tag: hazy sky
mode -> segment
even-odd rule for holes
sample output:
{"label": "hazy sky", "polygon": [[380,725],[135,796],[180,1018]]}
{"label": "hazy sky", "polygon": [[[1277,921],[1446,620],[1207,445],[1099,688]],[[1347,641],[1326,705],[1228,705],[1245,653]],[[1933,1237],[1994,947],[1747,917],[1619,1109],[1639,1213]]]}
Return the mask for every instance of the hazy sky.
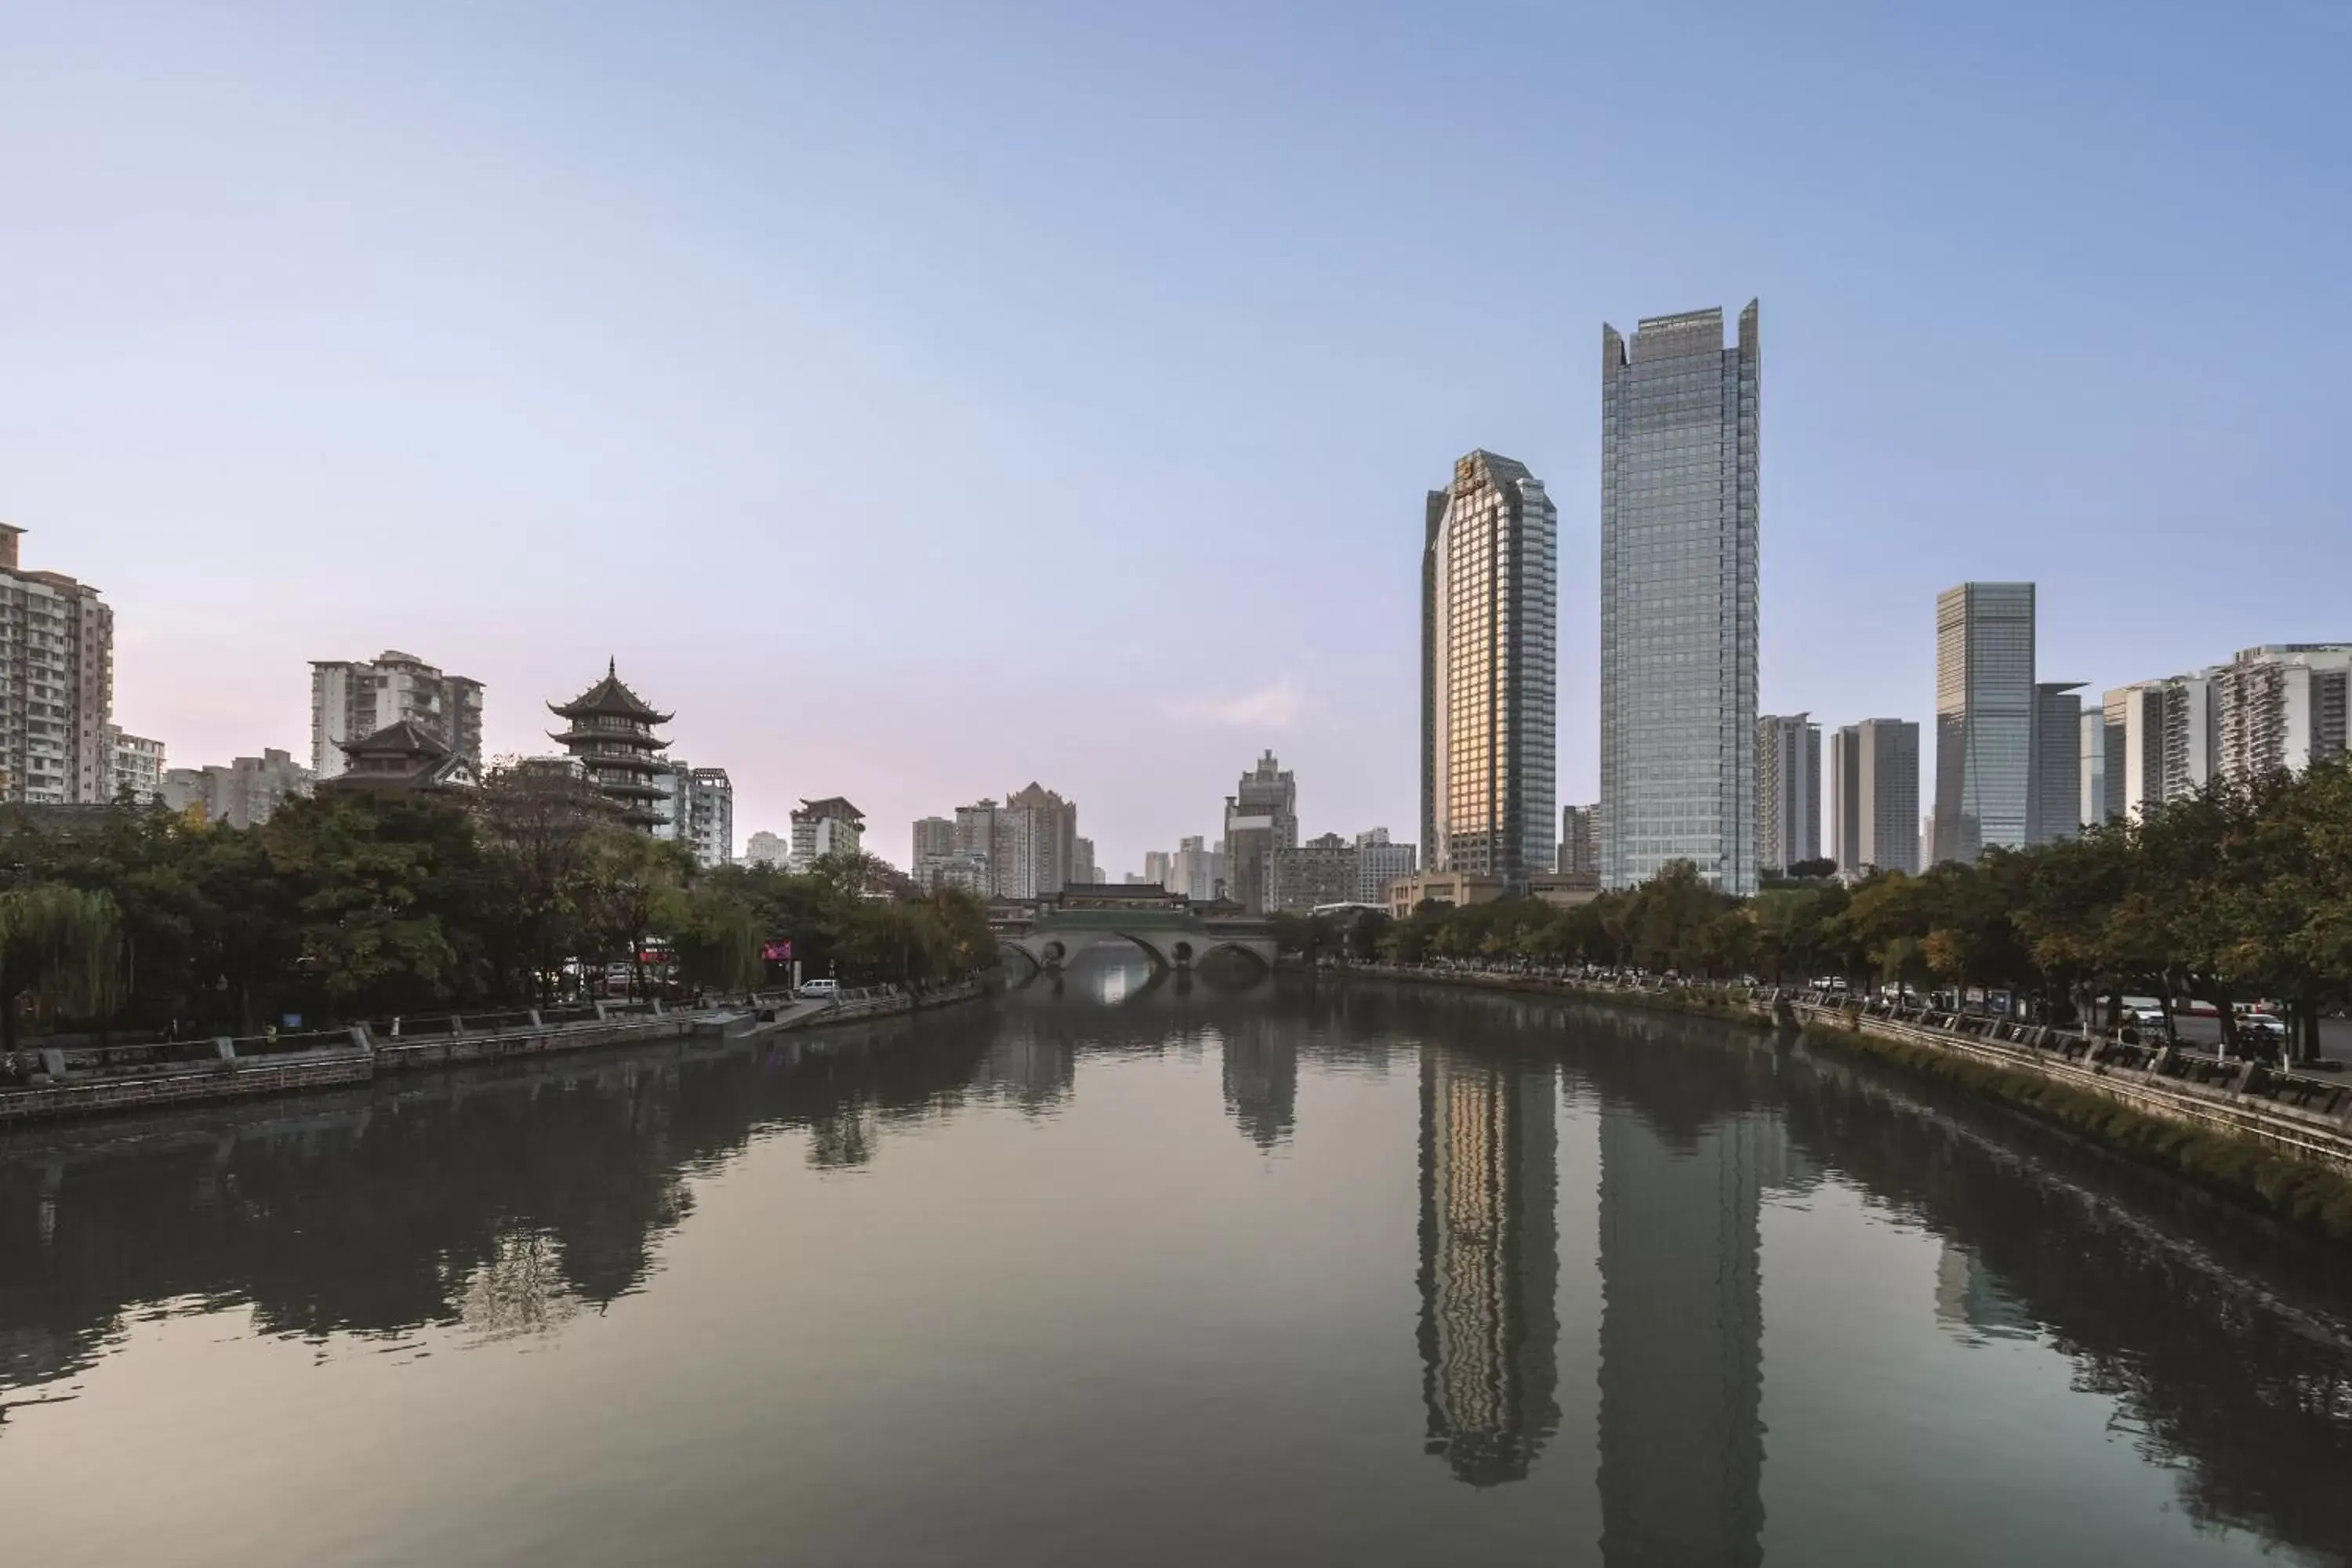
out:
{"label": "hazy sky", "polygon": [[26,561],[98,583],[118,614],[117,717],[190,764],[308,742],[308,661],[401,647],[486,681],[492,751],[543,750],[544,710],[617,661],[645,696],[677,710],[676,752],[733,773],[739,833],[783,826],[795,797],[845,793],[869,813],[869,845],[903,862],[911,817],[1039,780],[1074,797],[1114,877],[1187,832],[1214,835],[1221,797],[1265,745],[1298,772],[1304,831],[1417,830],[1418,563],[1424,493],[1473,446],[1520,458],[1546,480],[1562,512],[1562,790],[1596,791],[1598,354],[1601,321],[1763,300],[1763,704],[1836,721],[1931,713],[1934,594],[1963,577],[2038,579],[2042,675],[2105,686],[2212,661],[2256,642],[2352,637],[2346,370],[2352,358],[2351,8],[2334,0],[2059,5],[51,5],[0,0],[0,518],[26,528]]}

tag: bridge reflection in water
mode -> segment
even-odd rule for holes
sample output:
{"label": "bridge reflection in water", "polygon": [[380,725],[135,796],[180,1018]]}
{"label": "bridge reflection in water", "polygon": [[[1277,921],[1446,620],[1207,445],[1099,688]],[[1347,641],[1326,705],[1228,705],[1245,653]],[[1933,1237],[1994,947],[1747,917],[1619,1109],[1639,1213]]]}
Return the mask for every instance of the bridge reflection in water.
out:
{"label": "bridge reflection in water", "polygon": [[[388,1339],[439,1323],[479,1340],[549,1333],[652,1280],[656,1242],[693,1215],[698,1181],[778,1129],[800,1130],[812,1164],[864,1168],[895,1140],[982,1105],[1041,1119],[1075,1114],[1087,1074],[1168,1052],[1173,1068],[1214,1048],[1224,1115],[1249,1148],[1277,1156],[1320,1131],[1301,1079],[1418,1069],[1417,1339],[1423,1443],[1451,1476],[1479,1489],[1520,1485],[1558,1464],[1597,1478],[1601,1555],[1614,1563],[1759,1562],[1763,1531],[1763,1208],[1770,1194],[1834,1180],[1937,1238],[1938,1260],[1916,1309],[1959,1334],[2037,1336],[2172,1472],[2188,1515],[2323,1555],[2352,1542],[2352,1363],[2312,1301],[2341,1300],[2342,1280],[2153,1183],[1889,1074],[1771,1047],[1706,1024],[1591,1013],[1565,1005],[1356,987],[1267,1001],[1166,984],[1118,1009],[1055,998],[808,1037],[782,1050],[648,1050],[519,1076],[491,1071],[168,1123],[56,1131],[0,1152],[0,1407],[60,1396],[144,1314],[248,1305],[262,1332]],[[1564,1453],[1563,1407],[1598,1383],[1593,1458]],[[1562,1192],[1562,1145],[1592,1141],[1572,1165],[1599,1180]],[[1589,1268],[1598,1279],[1598,1321],[1576,1312]],[[47,1411],[0,1424],[30,1436]]]}

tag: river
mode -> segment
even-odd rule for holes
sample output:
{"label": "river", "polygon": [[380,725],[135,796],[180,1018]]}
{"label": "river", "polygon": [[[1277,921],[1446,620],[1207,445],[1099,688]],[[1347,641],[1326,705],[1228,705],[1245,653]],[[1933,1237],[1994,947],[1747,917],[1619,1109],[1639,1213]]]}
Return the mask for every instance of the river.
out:
{"label": "river", "polygon": [[39,1131],[0,1144],[0,1538],[22,1564],[1271,1563],[1960,1564],[2352,1562],[2352,1274],[2344,1257],[1892,1070],[1707,1021],[1377,983],[1183,988],[1108,967],[989,1004],[762,1047],[643,1050],[160,1121]]}

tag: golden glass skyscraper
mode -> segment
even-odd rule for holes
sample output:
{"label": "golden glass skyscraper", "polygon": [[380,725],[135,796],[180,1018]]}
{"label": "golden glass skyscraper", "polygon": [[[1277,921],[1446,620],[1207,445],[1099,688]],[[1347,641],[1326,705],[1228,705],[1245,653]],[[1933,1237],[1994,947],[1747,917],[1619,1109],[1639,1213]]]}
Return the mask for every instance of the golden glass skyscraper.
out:
{"label": "golden glass skyscraper", "polygon": [[1519,462],[1478,449],[1456,461],[1452,486],[1428,493],[1423,570],[1423,851],[1427,869],[1497,877],[1515,886],[1553,867],[1557,826],[1558,516],[1540,482]]}

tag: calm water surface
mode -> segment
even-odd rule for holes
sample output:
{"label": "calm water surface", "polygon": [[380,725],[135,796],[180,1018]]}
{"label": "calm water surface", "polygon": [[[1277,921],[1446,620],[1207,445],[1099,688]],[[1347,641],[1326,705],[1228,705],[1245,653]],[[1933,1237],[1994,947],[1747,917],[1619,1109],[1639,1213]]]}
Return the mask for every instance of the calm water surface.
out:
{"label": "calm water surface", "polygon": [[2150,1179],[1914,1081],[1699,1022],[1381,986],[1186,991],[1106,969],[991,1005],[765,1050],[662,1050],[163,1123],[21,1135],[0,1151],[0,1556],[23,1564],[638,1563],[2185,1563],[2352,1560],[2352,1286],[2339,1255],[2230,1218]]}

